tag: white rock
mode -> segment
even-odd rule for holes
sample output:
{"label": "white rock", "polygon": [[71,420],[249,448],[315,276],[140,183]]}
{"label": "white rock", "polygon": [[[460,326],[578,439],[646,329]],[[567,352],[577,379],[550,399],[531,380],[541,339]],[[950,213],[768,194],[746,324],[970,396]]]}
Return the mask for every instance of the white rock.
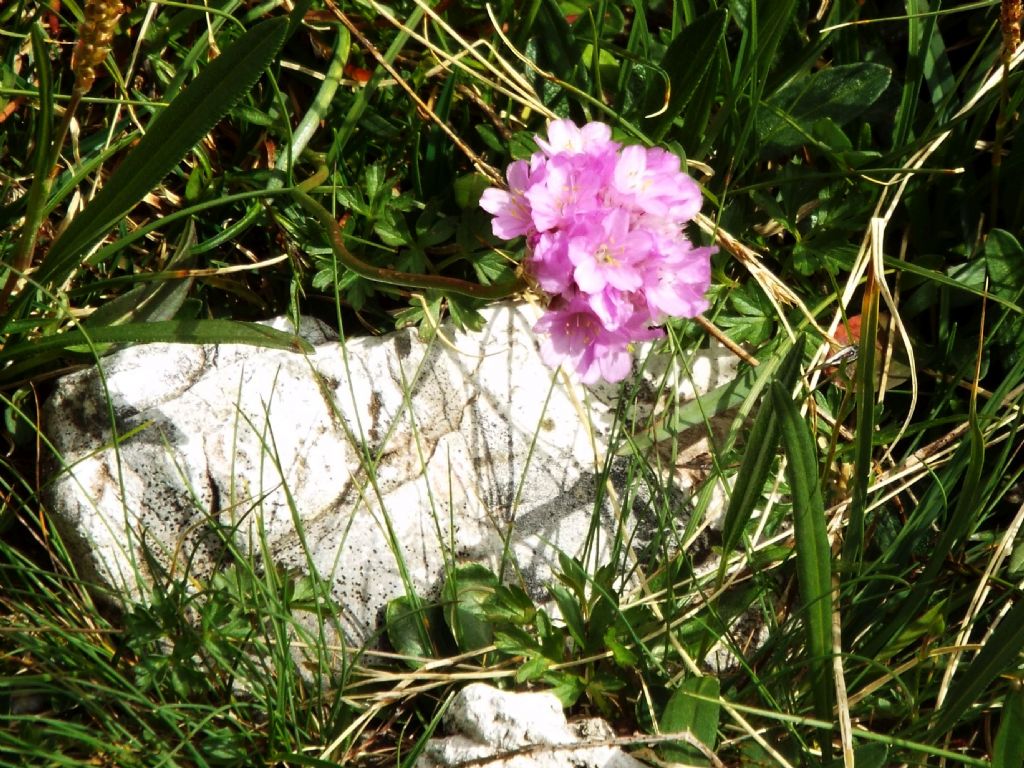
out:
{"label": "white rock", "polygon": [[570,765],[585,768],[642,768],[645,764],[629,756],[617,747],[606,744],[615,734],[607,724],[599,718],[571,724],[566,719],[557,698],[552,693],[520,693],[504,692],[482,683],[474,683],[460,690],[443,718],[449,737],[429,741],[416,764],[416,768],[445,768],[471,761],[480,768],[563,768]]}
{"label": "white rock", "polygon": [[[482,331],[452,335],[457,351],[437,340],[422,344],[412,330],[335,344],[325,326],[305,320],[300,331],[317,345],[312,355],[235,345],[203,346],[156,344],[129,348],[102,359],[102,374],[95,368],[62,378],[45,408],[46,430],[61,459],[48,493],[53,515],[84,575],[135,598],[185,575],[201,581],[225,564],[225,542],[287,568],[317,572],[333,584],[332,596],[342,608],[341,629],[348,642],[362,645],[378,630],[380,609],[405,591],[397,557],[402,559],[410,586],[422,594],[435,594],[447,564],[477,560],[494,567],[510,556],[532,593],[540,595],[560,551],[603,562],[618,526],[612,503],[603,504],[596,540],[591,525],[611,409],[601,401],[554,375],[540,359],[532,332],[537,310],[525,305],[500,304],[487,308]],[[708,387],[731,375],[727,365],[708,365]]]}

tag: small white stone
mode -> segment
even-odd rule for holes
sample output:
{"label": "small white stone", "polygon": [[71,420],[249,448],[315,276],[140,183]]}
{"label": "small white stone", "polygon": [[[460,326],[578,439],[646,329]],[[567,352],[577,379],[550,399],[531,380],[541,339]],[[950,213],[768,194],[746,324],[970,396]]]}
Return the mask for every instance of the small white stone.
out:
{"label": "small white stone", "polygon": [[[563,768],[570,765],[582,768],[642,768],[645,764],[631,757],[618,748],[602,743],[613,737],[613,730],[602,720],[588,720],[582,729],[568,723],[557,698],[548,692],[504,692],[482,683],[473,683],[459,691],[445,715],[444,721],[449,737],[430,740],[416,764],[416,768],[447,768],[474,759],[481,768]],[[590,738],[581,738],[581,731],[588,733]]]}

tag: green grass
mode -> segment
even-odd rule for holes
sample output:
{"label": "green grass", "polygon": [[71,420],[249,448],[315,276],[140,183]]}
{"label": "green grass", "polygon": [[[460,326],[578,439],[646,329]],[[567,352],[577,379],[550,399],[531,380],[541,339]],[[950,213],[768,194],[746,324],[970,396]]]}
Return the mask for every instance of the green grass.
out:
{"label": "green grass", "polygon": [[[0,393],[6,449],[0,463],[0,765],[409,765],[455,689],[469,678],[555,690],[575,713],[600,712],[623,734],[691,729],[728,765],[990,765],[1024,765],[1022,705],[1021,407],[1024,396],[1023,144],[1018,146],[1022,58],[1005,49],[998,4],[760,3],[573,1],[301,4],[292,15],[282,3],[138,4],[125,14],[91,91],[77,96],[70,58],[82,4],[45,5],[16,0],[0,7]],[[304,633],[290,613],[300,607],[331,615],[322,582],[255,566],[252,558],[229,547],[230,567],[206,584],[169,580],[145,602],[120,611],[76,573],[43,503],[53,457],[39,426],[40,407],[56,375],[89,363],[116,344],[160,340],[231,341],[288,347],[294,339],[249,324],[274,314],[313,314],[355,335],[420,323],[427,334],[441,316],[474,327],[483,299],[376,283],[341,266],[317,220],[290,193],[299,184],[341,221],[344,244],[368,264],[492,285],[512,278],[519,253],[494,240],[476,198],[510,160],[526,156],[548,116],[608,121],[623,141],[661,144],[685,157],[708,195],[697,239],[718,243],[708,320],[753,356],[733,386],[688,403],[668,402],[652,420],[630,412],[636,385],[624,385],[606,473],[622,462],[629,481],[619,503],[645,497],[662,521],[641,563],[627,560],[591,575],[567,557],[550,591],[562,621],[482,568],[452,569],[439,608],[408,595],[391,610],[390,641],[403,652],[444,657],[430,665],[354,648],[327,687],[304,681],[289,660],[297,636],[321,659],[338,657],[322,635]],[[712,447],[707,478],[684,525],[665,484],[684,428],[711,429],[712,420],[729,425]],[[685,552],[703,527],[715,483],[728,484],[724,566],[698,570]],[[861,315],[864,351],[845,384],[820,366],[830,351],[824,335]],[[708,341],[700,325],[675,322],[665,346],[685,366]],[[730,648],[738,663],[714,676],[699,661],[718,642]],[[703,759],[679,742],[656,747],[664,760]],[[882,387],[874,363],[915,377]],[[756,644],[744,633],[741,615],[763,628]],[[643,589],[622,590],[623,571]]]}

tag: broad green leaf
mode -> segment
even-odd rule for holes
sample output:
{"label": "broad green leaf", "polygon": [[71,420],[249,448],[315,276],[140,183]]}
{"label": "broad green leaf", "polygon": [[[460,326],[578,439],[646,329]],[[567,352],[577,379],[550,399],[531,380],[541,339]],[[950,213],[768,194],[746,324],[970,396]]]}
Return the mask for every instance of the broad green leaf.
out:
{"label": "broad green leaf", "polygon": [[[985,270],[988,275],[988,291],[995,295],[1003,297],[1014,302],[1019,302],[1024,291],[1024,270],[1020,269],[1024,261],[1024,249],[1016,238],[1005,229],[992,229],[985,240]],[[1024,318],[1017,316],[1005,316],[994,324],[991,332],[994,341],[1009,347],[1020,347],[1020,340],[1024,332]]]}
{"label": "broad green leaf", "polygon": [[[765,398],[747,438],[748,447],[736,475],[736,479],[725,514],[722,529],[722,547],[723,555],[719,570],[719,579],[723,579],[728,563],[728,556],[737,546],[743,531],[762,495],[763,489],[774,460],[780,437],[779,423],[771,398]],[[804,337],[800,337],[788,354],[780,367],[777,379],[786,391],[792,391],[799,373],[805,344]]]}
{"label": "broad green leaf", "polygon": [[451,321],[456,328],[474,331],[480,331],[484,326],[487,320],[471,305],[475,303],[479,305],[479,301],[471,298],[459,296],[452,296],[446,301]]}
{"label": "broad green leaf", "polygon": [[64,282],[91,246],[105,234],[171,171],[187,153],[253,85],[262,72],[274,59],[285,38],[288,22],[287,17],[279,17],[258,24],[231,44],[198,75],[154,120],[139,143],[106,182],[103,188],[81,214],[76,217],[54,244],[36,274],[36,281],[48,289]]}
{"label": "broad green leaf", "polygon": [[811,127],[812,136],[836,153],[844,153],[852,150],[853,146],[849,138],[833,120],[823,117],[815,121]]}
{"label": "broad green leaf", "polygon": [[[941,708],[937,712],[931,728],[932,734],[947,735],[960,719],[988,688],[999,675],[1006,673],[1015,673],[1019,665],[1019,657],[1024,644],[1024,599],[1018,598],[1017,603],[1003,618],[970,665],[957,676]],[[1019,720],[1014,726],[1019,730],[1021,725]]]}
{"label": "broad green leaf", "polygon": [[1019,535],[1012,551],[1007,568],[1007,573],[1015,577],[1020,575],[1024,570],[1024,540]]}
{"label": "broad green leaf", "polygon": [[580,676],[561,671],[558,672],[550,672],[542,679],[552,686],[548,691],[558,698],[563,707],[571,707],[586,690],[586,683]]}
{"label": "broad green leaf", "polygon": [[497,650],[509,656],[522,656],[530,658],[539,652],[539,643],[531,634],[521,627],[505,625],[500,629],[495,629],[493,642]]}
{"label": "broad green leaf", "polygon": [[493,185],[483,174],[476,172],[457,176],[452,183],[454,197],[456,204],[460,210],[474,210],[478,207],[480,198],[484,190]]}
{"label": "broad green leaf", "polygon": [[559,580],[571,588],[581,601],[586,593],[589,576],[580,561],[567,555],[563,552],[558,552],[558,558],[560,569],[558,576]]}
{"label": "broad green leaf", "polygon": [[1006,696],[1000,718],[1000,724],[993,747],[992,760],[992,768],[1022,768],[1024,764],[1024,690],[1017,690]]}
{"label": "broad green leaf", "polygon": [[531,621],[536,612],[533,602],[523,589],[515,584],[509,585],[499,585],[495,588],[493,601],[489,607],[489,614],[493,619],[506,621],[516,625],[525,625]]}
{"label": "broad green leaf", "polygon": [[625,668],[637,665],[640,660],[637,654],[631,649],[626,646],[619,640],[615,627],[610,627],[605,632],[602,638],[606,649],[612,653],[613,659],[618,666]]}
{"label": "broad green leaf", "polygon": [[542,656],[536,656],[531,658],[521,665],[516,673],[516,681],[520,683],[536,680],[542,677],[548,670],[553,662]]}
{"label": "broad green leaf", "polygon": [[580,648],[586,647],[586,627],[580,607],[577,601],[569,591],[560,585],[549,585],[548,589],[555,601],[570,633]]}
{"label": "broad green leaf", "polygon": [[433,635],[443,627],[443,617],[438,606],[427,607],[420,601],[403,596],[392,600],[387,604],[385,612],[385,627],[388,639],[395,651],[408,657],[407,662],[412,668],[419,668],[424,663],[418,660],[434,658],[437,654]]}
{"label": "broad green leaf", "polygon": [[494,628],[487,614],[486,607],[499,583],[496,576],[487,568],[478,564],[468,564],[457,568],[449,575],[442,590],[443,607],[445,620],[461,651],[471,651],[491,644]]}
{"label": "broad green leaf", "polygon": [[586,653],[597,653],[605,647],[604,636],[610,632],[614,633],[621,617],[617,593],[601,585],[595,584],[594,593],[590,598],[587,631]]}
{"label": "broad green leaf", "polygon": [[862,62],[828,68],[793,80],[770,97],[758,110],[758,134],[766,152],[779,153],[793,150],[813,139],[811,132],[816,121],[826,117],[839,125],[844,125],[861,114],[876,101],[889,84],[891,73],[887,67],[872,62]]}
{"label": "broad green leaf", "polygon": [[1024,261],[1024,249],[1017,238],[1011,233],[1001,229],[992,229],[985,240],[984,253],[985,268],[990,281],[988,288],[989,292],[1014,302],[1018,301],[1024,288],[1024,273],[1021,269],[1021,265]]}
{"label": "broad green leaf", "polygon": [[699,99],[707,100],[701,89],[707,73],[717,55],[717,50],[725,31],[727,16],[725,9],[718,9],[699,18],[682,30],[669,45],[661,61],[661,66],[670,80],[667,94],[662,78],[652,78],[644,104],[648,115],[656,115],[643,122],[653,140],[658,140],[662,138],[696,93],[700,93]]}
{"label": "broad green leaf", "polygon": [[[659,730],[664,733],[688,731],[699,741],[711,750],[715,747],[720,711],[719,697],[720,687],[718,678],[708,677],[691,677],[684,679],[669,699],[659,721]],[[666,743],[659,746],[657,751],[663,760],[691,765],[708,765],[707,758],[695,747],[680,741]]]}
{"label": "broad green leaf", "polygon": [[771,382],[771,396],[774,407],[779,414],[782,442],[787,458],[786,473],[792,497],[798,582],[803,605],[801,614],[804,618],[811,686],[817,718],[832,721],[832,694],[833,688],[831,658],[832,591],[830,553],[827,536],[825,512],[814,440],[806,422],[790,395],[778,382]]}

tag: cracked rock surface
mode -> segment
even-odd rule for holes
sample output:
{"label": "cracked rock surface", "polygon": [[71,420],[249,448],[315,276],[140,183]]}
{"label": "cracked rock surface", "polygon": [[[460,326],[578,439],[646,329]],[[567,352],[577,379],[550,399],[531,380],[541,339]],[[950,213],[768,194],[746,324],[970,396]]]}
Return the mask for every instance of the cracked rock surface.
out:
{"label": "cracked rock surface", "polygon": [[[132,347],[103,358],[101,366],[63,377],[44,409],[45,428],[59,456],[48,498],[53,516],[84,576],[135,599],[173,579],[205,579],[225,565],[225,542],[285,568],[307,573],[314,568],[331,583],[345,640],[359,645],[374,636],[385,603],[405,592],[398,557],[416,591],[435,595],[447,563],[482,562],[496,568],[503,557],[513,557],[528,586],[540,594],[560,551],[577,556],[587,544],[603,461],[602,444],[614,410],[592,394],[568,386],[541,362],[531,329],[538,310],[508,303],[487,307],[483,330],[471,333],[444,332],[455,344],[422,343],[413,330],[337,343],[324,325],[306,318],[298,331],[316,346],[313,355],[235,345],[206,346],[155,344]],[[611,505],[604,504],[595,548],[600,560],[619,524]],[[731,376],[734,369],[716,357],[705,383],[712,386]]]}

